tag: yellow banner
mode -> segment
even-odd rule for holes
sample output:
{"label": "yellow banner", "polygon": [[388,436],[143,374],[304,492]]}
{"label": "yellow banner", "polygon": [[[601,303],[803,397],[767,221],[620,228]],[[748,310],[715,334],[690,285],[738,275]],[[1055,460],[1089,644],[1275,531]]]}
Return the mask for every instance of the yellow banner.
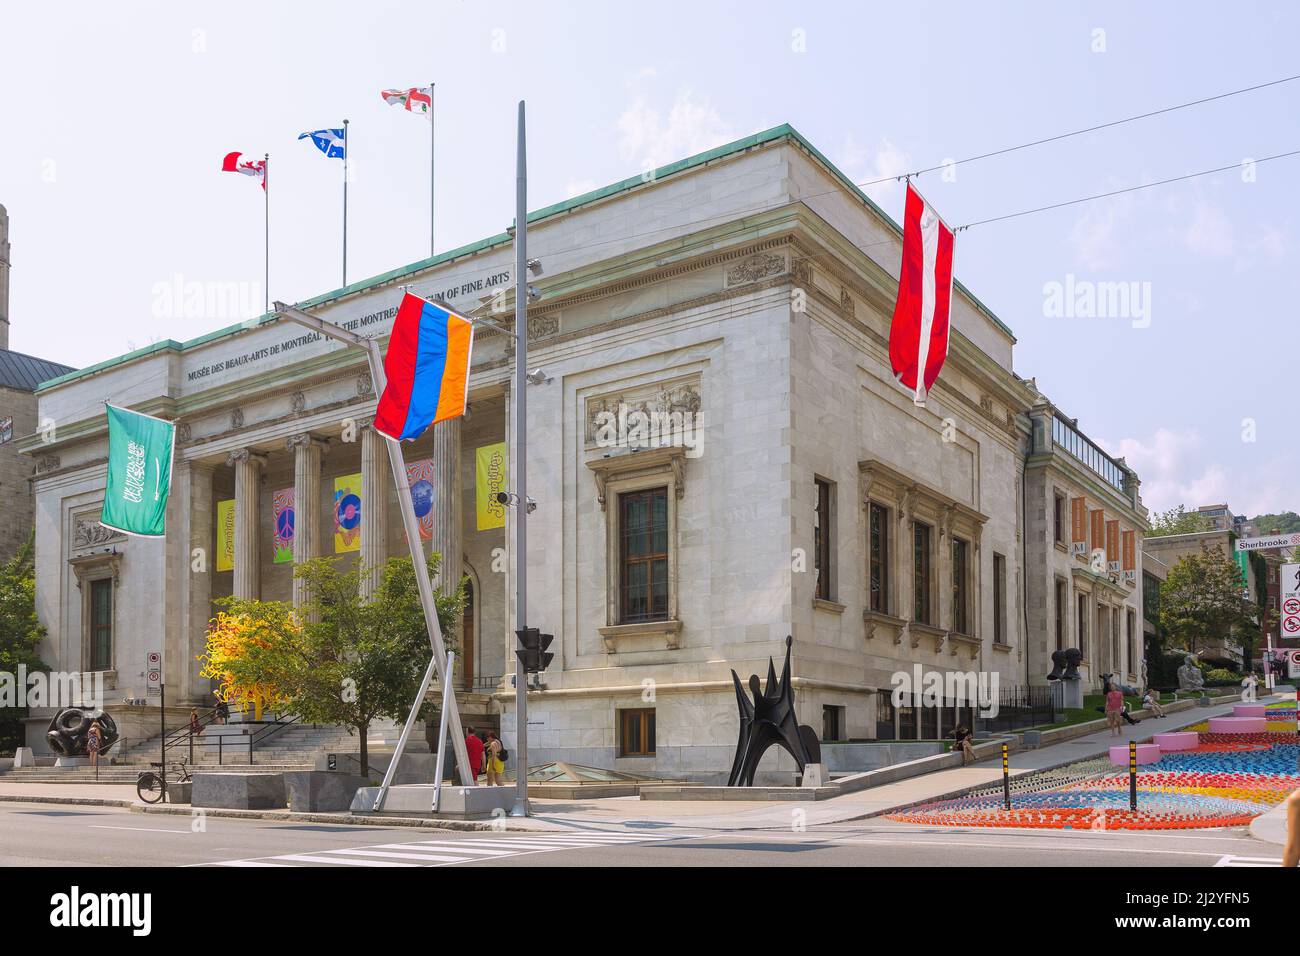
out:
{"label": "yellow banner", "polygon": [[334,481],[334,549],[336,554],[359,551],[362,515],[361,510],[361,474],[355,474],[336,477]]}
{"label": "yellow banner", "polygon": [[505,507],[496,500],[495,495],[506,489],[507,475],[507,450],[505,441],[476,448],[476,501],[477,527],[479,531],[503,527],[505,523]]}
{"label": "yellow banner", "polygon": [[235,499],[218,501],[217,506],[217,537],[216,570],[220,572],[233,570],[234,560],[234,541]]}

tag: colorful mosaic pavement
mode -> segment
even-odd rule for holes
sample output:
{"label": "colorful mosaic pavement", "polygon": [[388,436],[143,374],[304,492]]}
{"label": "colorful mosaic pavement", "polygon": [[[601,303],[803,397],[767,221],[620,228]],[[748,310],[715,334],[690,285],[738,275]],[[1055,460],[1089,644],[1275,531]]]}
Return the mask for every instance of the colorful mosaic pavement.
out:
{"label": "colorful mosaic pavement", "polygon": [[1128,773],[1105,758],[1096,758],[1047,771],[1023,775],[1011,780],[1011,810],[1006,809],[1001,783],[958,798],[924,804],[887,817],[892,820],[923,825],[1111,830],[1116,829],[1179,829],[1244,825],[1300,788],[1300,738],[1297,733],[1295,701],[1268,705],[1264,733],[1209,733],[1207,721],[1185,729],[1199,733],[1199,744],[1192,750],[1164,753],[1158,761],[1141,766],[1137,775],[1138,810],[1130,810]]}

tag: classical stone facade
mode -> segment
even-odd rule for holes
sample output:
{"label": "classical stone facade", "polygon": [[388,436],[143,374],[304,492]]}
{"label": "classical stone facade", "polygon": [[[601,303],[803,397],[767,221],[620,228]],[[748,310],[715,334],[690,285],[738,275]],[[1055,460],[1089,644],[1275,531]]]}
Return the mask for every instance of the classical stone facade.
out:
{"label": "classical stone facade", "polygon": [[[487,326],[477,333],[467,418],[403,448],[407,462],[432,458],[437,479],[431,549],[455,552],[475,596],[464,626],[464,687],[490,694],[508,748],[514,749],[514,567],[528,560],[529,623],[556,635],[553,662],[529,697],[530,764],[561,758],[654,776],[724,777],[737,736],[732,674],[764,673],[792,633],[794,686],[800,718],[828,739],[937,737],[969,713],[894,711],[888,700],[893,675],[919,664],[932,671],[996,673],[1003,686],[1027,683],[1030,645],[1023,602],[1025,453],[1036,392],[1012,371],[1013,334],[960,284],[954,290],[951,355],[924,409],[889,374],[887,339],[902,239],[896,226],[791,128],[782,127],[538,213],[529,227],[529,254],[545,264],[529,319],[530,364],[545,370],[545,384],[528,385],[529,554],[514,554],[513,508],[502,526],[479,530],[475,505],[475,449],[513,439],[512,340]],[[74,418],[51,450],[60,465],[38,477],[39,602],[54,658],[82,662],[89,637],[76,583],[94,573],[114,580],[113,674],[122,695],[139,691],[145,645],[165,641],[167,681],[196,702],[208,692],[193,665],[213,599],[238,588],[289,601],[291,564],[273,561],[273,492],[292,487],[322,521],[294,554],[331,553],[334,478],[361,473],[361,561],[404,551],[391,480],[366,436],[375,401],[360,354],[270,317],[188,343],[166,342],[40,391],[43,411]],[[104,417],[73,414],[108,393],[122,404],[182,422],[166,541],[77,543],[76,522],[97,512],[104,485]],[[512,315],[512,238],[506,233],[302,304],[306,309],[367,334],[386,336],[404,285],[508,326]],[[234,568],[193,571],[195,548],[213,554],[219,502],[233,499]]]}

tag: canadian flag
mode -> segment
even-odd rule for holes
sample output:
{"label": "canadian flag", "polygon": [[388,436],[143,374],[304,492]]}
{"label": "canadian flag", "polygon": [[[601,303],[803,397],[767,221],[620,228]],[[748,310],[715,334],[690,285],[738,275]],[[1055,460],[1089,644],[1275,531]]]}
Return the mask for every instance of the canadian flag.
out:
{"label": "canadian flag", "polygon": [[927,394],[937,378],[948,353],[954,233],[908,181],[905,207],[903,248],[898,294],[890,331],[890,359],[894,374],[905,387],[914,390],[914,404],[924,408]]}
{"label": "canadian flag", "polygon": [[225,155],[222,165],[222,171],[239,173],[249,176],[257,176],[261,178],[262,189],[266,189],[266,168],[267,164],[264,159],[251,162],[247,161],[240,162],[241,152],[235,151]]}

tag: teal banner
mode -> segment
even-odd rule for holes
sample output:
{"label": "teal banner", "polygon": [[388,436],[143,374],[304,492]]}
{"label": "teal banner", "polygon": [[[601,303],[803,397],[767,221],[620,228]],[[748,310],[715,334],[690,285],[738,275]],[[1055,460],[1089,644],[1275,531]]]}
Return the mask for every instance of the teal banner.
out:
{"label": "teal banner", "polygon": [[159,537],[165,535],[165,511],[170,488],[175,430],[174,423],[107,404],[109,443],[107,486],[101,516],[101,525],[132,535]]}

